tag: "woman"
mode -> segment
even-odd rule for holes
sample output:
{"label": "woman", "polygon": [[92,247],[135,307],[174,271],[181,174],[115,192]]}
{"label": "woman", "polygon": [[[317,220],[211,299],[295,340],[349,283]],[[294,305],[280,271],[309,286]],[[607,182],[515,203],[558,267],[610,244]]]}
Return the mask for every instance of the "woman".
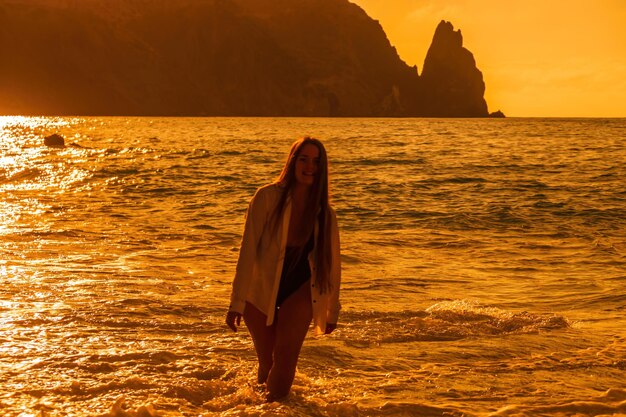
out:
{"label": "woman", "polygon": [[226,323],[233,331],[237,331],[242,316],[251,334],[258,358],[258,383],[267,385],[269,402],[281,398],[288,394],[294,379],[299,353],[312,319],[317,334],[330,333],[336,328],[339,311],[340,261],[339,233],[335,213],[329,203],[328,159],[325,149],[319,140],[307,136],[293,143],[286,163],[277,181],[258,189],[249,205]]}

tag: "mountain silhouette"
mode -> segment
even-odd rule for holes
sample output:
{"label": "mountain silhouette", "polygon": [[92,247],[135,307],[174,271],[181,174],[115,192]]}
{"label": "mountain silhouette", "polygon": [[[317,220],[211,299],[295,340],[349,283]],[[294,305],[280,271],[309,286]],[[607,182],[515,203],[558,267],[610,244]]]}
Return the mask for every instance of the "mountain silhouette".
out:
{"label": "mountain silhouette", "polygon": [[463,47],[461,34],[447,22],[441,22],[437,28],[421,74],[399,57],[380,24],[368,16],[360,7],[345,0],[6,0],[0,3],[0,114],[57,115],[219,116],[401,116],[483,117],[488,115],[484,94],[484,82],[471,53]]}

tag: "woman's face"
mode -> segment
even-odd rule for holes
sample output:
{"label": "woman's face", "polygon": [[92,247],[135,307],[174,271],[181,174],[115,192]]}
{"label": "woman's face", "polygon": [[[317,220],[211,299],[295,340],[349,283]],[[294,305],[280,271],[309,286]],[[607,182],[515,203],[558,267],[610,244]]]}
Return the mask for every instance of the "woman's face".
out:
{"label": "woman's face", "polygon": [[295,167],[295,177],[298,184],[308,186],[312,186],[319,171],[319,166],[320,160],[319,156],[320,152],[317,146],[309,143],[303,146],[296,160]]}

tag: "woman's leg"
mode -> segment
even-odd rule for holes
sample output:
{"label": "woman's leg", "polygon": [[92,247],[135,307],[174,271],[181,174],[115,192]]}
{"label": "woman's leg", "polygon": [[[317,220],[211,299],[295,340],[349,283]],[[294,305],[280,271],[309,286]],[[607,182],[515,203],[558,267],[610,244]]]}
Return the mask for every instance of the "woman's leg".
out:
{"label": "woman's leg", "polygon": [[244,321],[251,334],[257,355],[259,364],[258,373],[258,383],[261,384],[266,382],[268,375],[273,363],[273,353],[275,342],[275,325],[270,326],[266,326],[267,316],[253,305],[247,302],[243,315]]}
{"label": "woman's leg", "polygon": [[310,284],[308,280],[295,292],[284,301],[277,313],[275,324],[275,339],[273,363],[267,382],[269,392],[268,400],[272,401],[283,397],[288,394],[294,379],[298,357],[312,318],[312,312],[310,288]]}

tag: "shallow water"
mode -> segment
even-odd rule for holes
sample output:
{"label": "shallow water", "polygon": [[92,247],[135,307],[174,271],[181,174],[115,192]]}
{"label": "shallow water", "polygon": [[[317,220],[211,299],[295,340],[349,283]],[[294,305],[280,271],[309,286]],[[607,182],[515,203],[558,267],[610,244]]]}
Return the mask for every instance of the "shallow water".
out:
{"label": "shallow water", "polygon": [[[626,186],[626,119],[467,119],[36,118],[0,117],[0,381],[0,414],[7,416],[470,416],[613,415],[626,413]],[[231,333],[223,325],[246,206],[255,189],[277,177],[292,140],[304,134],[322,138],[331,158],[333,200],[339,216],[343,253],[342,313],[338,330],[328,337],[309,337],[304,345],[292,395],[283,403],[265,404],[255,381],[255,355],[247,332]],[[59,131],[73,145],[60,149],[42,147],[42,136]]]}

